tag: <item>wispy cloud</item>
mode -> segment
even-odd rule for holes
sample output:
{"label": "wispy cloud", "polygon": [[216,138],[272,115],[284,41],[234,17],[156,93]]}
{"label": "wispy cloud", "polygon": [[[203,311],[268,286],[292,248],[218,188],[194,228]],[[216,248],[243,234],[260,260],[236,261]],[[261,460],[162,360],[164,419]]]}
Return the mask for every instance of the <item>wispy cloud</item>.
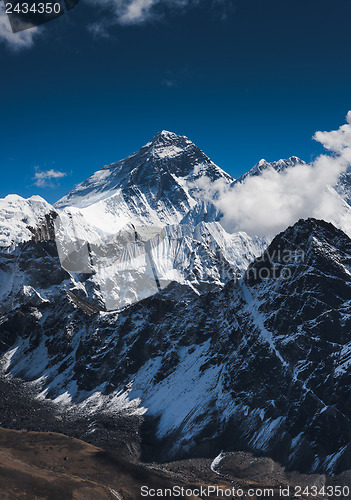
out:
{"label": "wispy cloud", "polygon": [[111,38],[110,37],[109,30],[108,32],[109,25],[108,23],[100,21],[95,21],[97,22],[91,23],[88,26],[88,31],[92,34],[94,38],[107,39]]}
{"label": "wispy cloud", "polygon": [[[191,4],[196,4],[199,0],[100,0],[99,7],[108,10],[110,14],[110,16],[102,21],[110,24],[120,24],[124,25],[139,24],[152,20],[160,16],[159,7],[165,8],[176,7],[187,8]],[[88,0],[95,5],[96,5],[95,0]]]}
{"label": "wispy cloud", "polygon": [[167,79],[163,79],[161,83],[164,86],[170,88],[172,88],[176,86],[176,82],[175,79],[165,78]]}
{"label": "wispy cloud", "polygon": [[5,4],[2,2],[0,2],[0,41],[6,45],[12,50],[17,51],[23,49],[27,49],[32,47],[42,28],[34,28],[16,33],[12,32],[9,20],[5,10]]}
{"label": "wispy cloud", "polygon": [[[207,2],[214,15],[224,21],[228,18],[229,13],[233,11],[233,4],[232,0],[100,0],[99,4],[99,8],[103,10],[108,11],[108,15],[104,16],[99,20],[90,25],[88,29],[96,36],[106,37],[107,29],[115,25],[134,25],[163,20],[170,12],[179,11],[186,11],[199,5]],[[96,0],[89,0],[90,3],[96,5]]]}
{"label": "wispy cloud", "polygon": [[36,170],[35,174],[33,178],[34,182],[34,185],[41,188],[50,187],[52,188],[56,186],[55,181],[68,175],[64,172],[62,172],[52,169],[44,171],[40,171],[37,167]]}
{"label": "wispy cloud", "polygon": [[193,69],[186,66],[176,69],[169,69],[164,72],[163,77],[160,82],[162,86],[167,87],[170,89],[177,87],[184,83],[186,81],[192,80],[194,73]]}
{"label": "wispy cloud", "polygon": [[224,215],[222,223],[230,231],[245,231],[250,234],[273,236],[301,218],[315,217],[331,222],[351,235],[351,209],[336,192],[333,188],[337,183],[341,174],[351,167],[351,111],[347,116],[347,123],[341,126],[338,130],[327,132],[316,132],[314,138],[333,154],[323,154],[310,164],[295,165],[279,172],[270,167],[258,176],[247,177],[244,182],[235,184],[229,188],[219,181],[212,183],[207,179],[202,187],[204,196],[211,200],[213,194],[217,195],[216,205]]}

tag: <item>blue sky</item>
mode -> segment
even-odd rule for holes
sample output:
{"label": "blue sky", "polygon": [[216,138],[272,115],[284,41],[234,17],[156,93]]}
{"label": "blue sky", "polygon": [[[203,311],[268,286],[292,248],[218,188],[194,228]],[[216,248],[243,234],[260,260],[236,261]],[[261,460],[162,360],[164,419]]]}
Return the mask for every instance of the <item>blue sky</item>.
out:
{"label": "blue sky", "polygon": [[[82,0],[73,11],[35,31],[12,35],[4,33],[6,19],[0,19],[0,50],[2,102],[0,120],[1,139],[0,158],[1,173],[0,198],[14,192],[26,197],[37,193],[53,203],[74,186],[104,165],[120,159],[138,149],[160,130],[165,129],[188,136],[219,165],[235,177],[245,172],[263,157],[270,161],[295,155],[308,161],[321,152],[321,147],[311,139],[315,131],[334,129],[345,122],[345,115],[351,107],[351,76],[349,27],[351,16],[351,2],[347,0],[302,2],[239,0],[153,0],[151,7],[136,11],[133,7],[144,4],[142,0],[101,0],[98,9],[92,1]],[[42,172],[61,172],[65,174],[48,182]]]}

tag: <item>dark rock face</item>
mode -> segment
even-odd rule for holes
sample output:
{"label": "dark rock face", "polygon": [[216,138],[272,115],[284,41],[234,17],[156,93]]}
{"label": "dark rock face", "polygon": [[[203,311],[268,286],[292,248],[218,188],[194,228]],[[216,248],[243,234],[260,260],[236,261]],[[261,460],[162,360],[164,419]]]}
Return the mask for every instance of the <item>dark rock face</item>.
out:
{"label": "dark rock face", "polygon": [[58,215],[57,212],[52,211],[44,216],[44,217],[40,224],[36,227],[27,226],[28,228],[33,234],[33,241],[37,242],[42,241],[55,241],[55,233],[54,222]]}
{"label": "dark rock face", "polygon": [[[265,316],[265,326],[272,333],[275,344],[281,355],[288,364],[287,369],[291,374],[296,384],[301,386],[302,393],[298,401],[290,401],[287,415],[290,429],[295,432],[303,422],[304,438],[308,437],[310,442],[318,443],[318,449],[327,455],[332,455],[338,447],[348,454],[351,427],[349,404],[350,399],[349,370],[351,331],[351,319],[349,314],[351,291],[350,260],[351,250],[351,240],[342,232],[327,222],[311,219],[299,222],[275,238],[262,259],[250,266],[247,281],[251,284],[257,299],[261,305],[259,309]],[[290,279],[254,283],[253,276],[260,265],[269,268],[286,266],[290,271]],[[292,259],[287,264],[281,256],[290,252]]]}
{"label": "dark rock face", "polygon": [[16,308],[25,305],[30,305],[35,306],[47,301],[53,300],[57,292],[62,293],[62,284],[69,279],[68,275],[62,268],[58,258],[56,246],[54,241],[45,239],[36,242],[34,238],[40,237],[40,230],[32,240],[18,245],[13,252],[9,252],[8,249],[0,249],[0,268],[1,278],[0,313],[16,310]]}
{"label": "dark rock face", "polygon": [[[326,222],[310,219],[299,222],[276,237],[265,253],[251,265],[242,281],[231,280],[224,288],[201,295],[177,300],[165,290],[118,313],[93,312],[88,317],[66,293],[66,276],[58,273],[59,265],[51,241],[31,242],[20,249],[27,266],[23,263],[21,271],[32,288],[54,285],[46,300],[32,301],[3,312],[0,325],[1,345],[8,372],[25,380],[39,380],[48,398],[70,396],[77,415],[83,415],[86,423],[106,419],[111,427],[121,425],[122,418],[132,418],[141,423],[141,407],[147,408],[142,429],[147,457],[162,459],[190,455],[212,455],[222,450],[247,450],[270,456],[288,467],[305,471],[339,472],[351,467],[350,439],[351,335],[351,280],[350,269],[351,239]],[[35,258],[33,270],[26,255],[28,250]]]}
{"label": "dark rock face", "polygon": [[336,190],[349,205],[351,205],[351,169],[348,169],[346,172],[341,174],[338,182],[336,186],[335,187]]}

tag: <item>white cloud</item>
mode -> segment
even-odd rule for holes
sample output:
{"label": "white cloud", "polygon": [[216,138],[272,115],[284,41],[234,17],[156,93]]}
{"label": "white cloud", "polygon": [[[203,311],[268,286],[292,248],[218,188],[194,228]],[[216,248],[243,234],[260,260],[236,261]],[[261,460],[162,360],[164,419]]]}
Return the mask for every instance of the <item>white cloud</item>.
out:
{"label": "white cloud", "polygon": [[215,205],[224,213],[223,224],[230,231],[245,231],[250,234],[273,236],[301,218],[317,217],[331,222],[351,235],[351,209],[332,188],[337,182],[341,173],[345,172],[351,164],[351,111],[347,116],[348,123],[342,126],[338,130],[329,132],[317,132],[313,138],[334,154],[319,156],[313,163],[293,166],[279,173],[272,168],[265,171],[259,176],[247,177],[244,182],[228,188],[222,182],[208,183],[203,186],[204,196],[207,192],[210,199],[215,191],[219,195]]}
{"label": "white cloud", "polygon": [[126,2],[120,14],[119,18],[121,22],[126,24],[142,22],[146,20],[150,14],[153,7],[158,3],[157,0],[133,0],[130,2]]}
{"label": "white cloud", "polygon": [[340,154],[345,151],[351,147],[351,111],[349,111],[346,117],[348,123],[340,127],[337,131],[325,132],[316,132],[314,137],[318,142],[322,143],[325,148],[329,150]]}
{"label": "white cloud", "polygon": [[63,172],[57,171],[53,169],[48,170],[44,171],[41,171],[37,169],[37,170],[33,178],[34,182],[34,184],[38,187],[44,188],[45,187],[53,187],[55,186],[52,181],[55,180],[65,177],[67,174]]}
{"label": "white cloud", "polygon": [[39,28],[36,27],[34,28],[16,33],[12,32],[9,20],[5,10],[5,4],[2,2],[0,2],[0,42],[4,43],[11,49],[15,51],[32,47],[36,38],[39,33]]}

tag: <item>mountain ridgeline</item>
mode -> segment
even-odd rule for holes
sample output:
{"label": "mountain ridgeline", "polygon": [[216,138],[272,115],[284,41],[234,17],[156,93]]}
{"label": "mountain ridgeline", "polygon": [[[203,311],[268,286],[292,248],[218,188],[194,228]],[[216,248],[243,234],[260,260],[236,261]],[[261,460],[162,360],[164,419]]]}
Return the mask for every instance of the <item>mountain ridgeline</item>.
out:
{"label": "mountain ridgeline", "polygon": [[[221,451],[246,451],[271,457],[290,469],[306,472],[337,473],[351,469],[351,393],[351,239],[327,221],[312,219],[300,220],[272,239],[254,237],[242,232],[230,234],[221,226],[221,214],[214,202],[203,200],[203,189],[207,182],[219,181],[225,185],[246,181],[244,176],[234,181],[187,138],[163,131],[134,154],[95,173],[52,207],[38,196],[25,200],[13,194],[0,201],[0,345],[2,369],[9,403],[1,415],[3,426],[41,430],[59,430],[107,448],[119,446],[127,457],[161,461],[192,456],[213,457]],[[267,167],[279,171],[304,162],[295,157],[270,164],[262,161],[246,175],[259,175]],[[18,383],[23,405],[32,405],[32,411],[20,412],[11,398]],[[347,204],[347,176],[340,180],[339,192]]]}

